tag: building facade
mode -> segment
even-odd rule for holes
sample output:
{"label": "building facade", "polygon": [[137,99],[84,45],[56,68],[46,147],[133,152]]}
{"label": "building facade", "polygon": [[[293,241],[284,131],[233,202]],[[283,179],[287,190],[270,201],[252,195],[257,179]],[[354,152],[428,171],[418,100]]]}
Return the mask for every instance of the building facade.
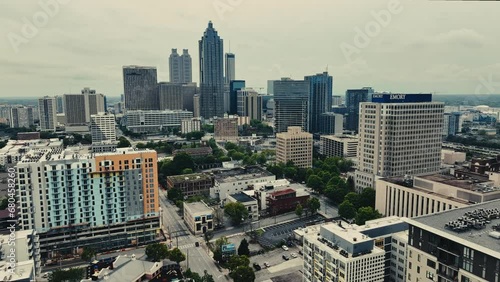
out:
{"label": "building facade", "polygon": [[90,116],[100,113],[106,112],[105,101],[105,96],[102,94],[96,93],[96,91],[89,88],[84,88],[80,94],[64,94],[65,124],[68,126],[90,125]]}
{"label": "building facade", "polygon": [[98,113],[100,114],[91,115],[90,132],[91,130],[92,143],[97,143],[109,141],[113,142],[116,141],[116,131],[115,127],[116,127],[115,117],[113,114],[105,113]]}
{"label": "building facade", "polygon": [[316,128],[318,129],[315,133],[331,135],[339,135],[343,133],[343,122],[344,118],[342,115],[331,112],[327,112],[329,113],[324,113],[320,115],[319,119],[319,123]]}
{"label": "building facade", "polygon": [[79,147],[57,148],[34,148],[27,152],[16,166],[19,204],[19,227],[23,230],[35,229],[40,237],[40,250],[42,258],[49,258],[60,255],[77,253],[82,247],[91,247],[97,251],[123,248],[129,246],[136,246],[156,241],[159,235],[159,210],[157,164],[157,153],[152,150],[138,150],[131,148],[118,148],[115,152],[98,154],[91,152],[91,147]]}
{"label": "building facade", "polygon": [[178,189],[182,192],[184,197],[189,197],[197,195],[203,195],[208,196],[210,193],[210,188],[213,187],[214,182],[212,177],[209,175],[197,173],[193,174],[189,174],[173,176],[167,176],[167,189]]}
{"label": "building facade", "polygon": [[448,136],[452,135],[453,136],[461,132],[460,121],[461,112],[454,112],[452,113],[444,113],[444,121],[443,132],[443,136]]}
{"label": "building facade", "polygon": [[373,94],[372,102],[360,103],[358,161],[358,167],[355,178],[357,191],[367,187],[374,187],[374,181],[376,176],[384,177],[403,176],[407,174],[414,175],[439,171],[441,162],[442,133],[444,104],[440,102],[432,102],[432,94],[387,94]]}
{"label": "building facade", "polygon": [[342,135],[335,136],[333,135],[324,135],[320,137],[320,152],[326,157],[336,157],[349,158],[357,156],[358,138],[356,136]]}
{"label": "building facade", "polygon": [[123,69],[124,91],[124,96],[125,108],[128,110],[159,110],[158,104],[157,81],[157,71],[156,67],[138,66],[124,66]]}
{"label": "building facade", "polygon": [[322,118],[322,114],[326,113],[331,111],[332,106],[333,84],[333,80],[332,76],[328,75],[328,71],[311,76],[307,76],[303,79],[310,84],[309,89],[310,89],[309,98],[309,115],[308,113],[309,131],[311,133],[318,133],[322,132],[321,128]]}
{"label": "building facade", "polygon": [[29,128],[34,125],[34,117],[33,108],[31,107],[13,107],[11,108],[10,109],[10,127],[13,128]]}
{"label": "building facade", "polygon": [[500,246],[498,242],[500,235],[500,200],[484,203],[407,220],[409,227],[409,240],[407,262],[407,281],[450,281],[473,282],[495,282],[500,281]]}
{"label": "building facade", "polygon": [[226,53],[225,56],[225,84],[229,85],[231,81],[236,80],[235,73],[235,54],[233,53]]}
{"label": "building facade", "polygon": [[184,134],[191,133],[189,132],[201,131],[201,119],[199,118],[192,118],[188,119],[182,119],[181,122],[181,133]]}
{"label": "building facade", "polygon": [[297,194],[297,191],[291,188],[287,188],[289,189],[285,189],[269,193],[267,193],[266,198],[267,213],[270,215],[276,215],[288,212],[294,211],[299,203],[302,207],[306,207],[309,194]]}
{"label": "building facade", "polygon": [[203,202],[197,202],[191,203],[183,202],[184,220],[187,226],[194,235],[204,234],[205,233],[213,230],[214,226],[213,221],[213,210],[209,207]]}
{"label": "building facade", "polygon": [[159,106],[159,110],[183,110],[183,101],[184,93],[182,84],[160,82],[158,84]]}
{"label": "building facade", "polygon": [[57,123],[57,101],[55,97],[51,97],[45,96],[45,97],[38,99],[38,109],[39,113],[40,131],[56,131]]}
{"label": "building facade", "polygon": [[243,192],[239,192],[237,193],[228,195],[226,199],[225,204],[232,203],[240,203],[245,206],[248,212],[248,219],[252,221],[260,219],[259,218],[259,212],[257,200],[255,198],[251,197]]}
{"label": "building facade", "polygon": [[227,117],[229,118],[218,118],[214,120],[214,136],[215,140],[222,141],[237,141],[238,137],[238,118],[231,118]]}
{"label": "building facade", "polygon": [[309,107],[310,85],[310,81],[296,81],[289,78],[283,78],[280,80],[274,82],[274,96],[275,108],[274,112],[276,133],[285,132],[289,126],[298,126],[302,128],[302,130],[308,132],[309,123],[308,120]]}
{"label": "building facade", "polygon": [[224,113],[224,77],[223,54],[223,41],[219,36],[217,32],[213,27],[212,22],[209,22],[208,26],[199,42],[200,78],[200,113],[203,118],[223,117]]}
{"label": "building facade", "polygon": [[346,120],[345,129],[355,132],[358,132],[359,121],[360,103],[364,102],[368,102],[370,97],[374,92],[372,88],[368,87],[365,87],[361,89],[350,89],[346,91],[346,101],[347,115]]}
{"label": "building facade", "polygon": [[241,90],[245,88],[245,81],[243,80],[234,80],[229,82],[229,113],[232,114],[238,114],[238,91]]}
{"label": "building facade", "polygon": [[240,116],[248,116],[252,120],[262,120],[263,110],[263,101],[261,96],[257,92],[250,88],[244,88],[237,91],[237,114]]}
{"label": "building facade", "polygon": [[296,126],[288,127],[288,131],[276,134],[276,161],[279,163],[285,163],[285,164],[289,161],[293,161],[294,165],[300,168],[307,168],[312,167],[313,141],[312,134],[302,131],[301,127]]}
{"label": "building facade", "polygon": [[193,113],[188,111],[178,110],[165,110],[163,111],[127,111],[124,116],[125,124],[128,130],[137,133],[159,132],[168,128],[173,127],[181,127],[181,120],[185,119],[189,119],[193,117]]}
{"label": "building facade", "polygon": [[177,54],[177,49],[172,49],[172,53],[169,57],[169,67],[170,83],[192,83],[192,62],[191,57],[188,52],[188,49],[183,49],[182,55]]}

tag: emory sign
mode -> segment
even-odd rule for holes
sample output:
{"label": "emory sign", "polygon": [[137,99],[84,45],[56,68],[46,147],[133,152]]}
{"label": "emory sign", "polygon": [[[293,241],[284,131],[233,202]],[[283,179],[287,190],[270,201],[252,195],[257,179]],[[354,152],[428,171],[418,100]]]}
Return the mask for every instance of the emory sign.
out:
{"label": "emory sign", "polygon": [[391,100],[396,99],[403,99],[404,101],[406,94],[391,94],[390,97]]}

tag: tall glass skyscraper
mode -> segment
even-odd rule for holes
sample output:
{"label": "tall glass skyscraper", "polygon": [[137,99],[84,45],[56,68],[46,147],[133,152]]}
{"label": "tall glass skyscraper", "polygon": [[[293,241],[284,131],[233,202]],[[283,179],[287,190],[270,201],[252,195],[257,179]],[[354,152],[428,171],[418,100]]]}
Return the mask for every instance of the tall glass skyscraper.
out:
{"label": "tall glass skyscraper", "polygon": [[188,52],[188,49],[183,49],[183,54],[181,55],[177,54],[177,49],[172,49],[172,52],[169,58],[169,74],[171,83],[192,83],[192,62],[191,57]]}
{"label": "tall glass skyscraper", "polygon": [[307,76],[303,79],[309,83],[310,87],[309,100],[309,114],[308,112],[309,132],[311,133],[316,133],[320,132],[321,115],[324,113],[331,112],[332,105],[333,83],[333,78],[326,72],[325,72],[311,76]]}
{"label": "tall glass skyscraper", "polygon": [[361,89],[350,89],[346,91],[346,101],[347,113],[345,129],[353,131],[358,132],[359,124],[359,111],[361,102],[368,102],[370,97],[375,91],[370,87],[365,87]]}
{"label": "tall glass skyscraper", "polygon": [[134,66],[124,66],[123,69],[124,89],[125,107],[128,110],[157,110],[158,108],[157,76],[157,71],[156,67]]}
{"label": "tall glass skyscraper", "polygon": [[231,53],[226,53],[225,56],[225,83],[228,84],[233,80],[235,80],[235,54]]}
{"label": "tall glass skyscraper", "polygon": [[243,80],[234,80],[230,82],[229,91],[229,100],[230,106],[229,113],[232,114],[238,114],[237,95],[238,90],[245,88],[245,81]]}
{"label": "tall glass skyscraper", "polygon": [[200,75],[200,113],[203,118],[211,118],[215,116],[223,117],[224,113],[224,74],[223,51],[223,41],[219,36],[217,32],[213,27],[212,21],[210,21],[199,43]]}
{"label": "tall glass skyscraper", "polygon": [[280,80],[274,82],[275,119],[275,127],[276,133],[287,132],[289,126],[297,126],[301,127],[303,131],[308,131],[308,118],[310,83],[307,81],[303,81],[293,80],[289,78],[283,78]]}

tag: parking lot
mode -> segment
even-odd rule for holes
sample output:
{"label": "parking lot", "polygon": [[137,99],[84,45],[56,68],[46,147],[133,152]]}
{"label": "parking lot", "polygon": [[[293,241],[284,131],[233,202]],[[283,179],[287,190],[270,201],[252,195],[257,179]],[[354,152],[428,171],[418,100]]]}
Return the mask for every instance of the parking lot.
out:
{"label": "parking lot", "polygon": [[293,235],[293,230],[294,230],[300,227],[304,227],[308,224],[320,221],[325,219],[319,215],[315,215],[315,216],[299,219],[284,223],[264,228],[264,232],[258,240],[261,245],[267,247],[274,247],[282,241],[287,240]]}
{"label": "parking lot", "polygon": [[[255,271],[256,277],[256,281],[264,281],[273,277],[287,273],[300,270],[303,268],[303,259],[299,252],[301,248],[296,246],[292,246],[286,251],[281,248],[278,248],[269,252],[263,254],[250,257],[250,261],[252,268],[254,263],[259,264],[262,268],[261,270]],[[290,259],[288,260],[283,259],[284,254],[288,255]],[[290,255],[293,253],[297,254],[297,258],[294,258]],[[264,263],[268,263],[269,267],[265,268]]]}

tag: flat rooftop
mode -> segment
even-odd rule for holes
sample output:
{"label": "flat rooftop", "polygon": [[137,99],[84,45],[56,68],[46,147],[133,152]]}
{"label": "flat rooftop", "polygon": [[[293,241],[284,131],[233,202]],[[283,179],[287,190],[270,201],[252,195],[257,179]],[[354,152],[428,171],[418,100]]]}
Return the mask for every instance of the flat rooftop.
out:
{"label": "flat rooftop", "polygon": [[193,174],[187,174],[181,175],[169,176],[166,178],[172,181],[172,182],[177,183],[191,181],[196,181],[211,180],[211,176],[203,173],[195,173]]}
{"label": "flat rooftop", "polygon": [[196,202],[190,203],[184,202],[184,207],[186,207],[192,214],[199,213],[211,213],[212,211],[212,209],[202,202]]}
{"label": "flat rooftop", "polygon": [[469,179],[461,179],[456,177],[452,175],[432,174],[431,175],[417,176],[420,178],[436,182],[469,190],[474,190],[476,184],[485,183],[491,181],[485,176],[479,175],[475,175]]}
{"label": "flat rooftop", "polygon": [[430,230],[435,229],[445,233],[447,238],[451,240],[458,238],[463,240],[496,252],[500,254],[500,240],[489,236],[488,233],[493,232],[493,226],[500,224],[500,219],[490,219],[491,222],[486,224],[483,229],[478,229],[472,228],[468,230],[460,232],[453,231],[451,228],[446,227],[447,223],[459,220],[459,219],[464,217],[467,213],[471,213],[480,209],[489,210],[500,210],[500,200],[493,200],[495,201],[486,202],[465,207],[446,211],[430,215],[422,216],[411,219],[408,223],[412,224],[411,221],[415,221],[430,228]]}
{"label": "flat rooftop", "polygon": [[216,170],[212,172],[214,177],[217,182],[222,183],[233,182],[241,180],[246,180],[265,177],[271,177],[275,175],[266,170],[258,166],[249,166],[244,168],[237,168],[226,170]]}
{"label": "flat rooftop", "polygon": [[243,202],[241,203],[247,202],[256,201],[256,199],[251,197],[248,195],[242,192],[238,193],[229,195],[239,202]]}

